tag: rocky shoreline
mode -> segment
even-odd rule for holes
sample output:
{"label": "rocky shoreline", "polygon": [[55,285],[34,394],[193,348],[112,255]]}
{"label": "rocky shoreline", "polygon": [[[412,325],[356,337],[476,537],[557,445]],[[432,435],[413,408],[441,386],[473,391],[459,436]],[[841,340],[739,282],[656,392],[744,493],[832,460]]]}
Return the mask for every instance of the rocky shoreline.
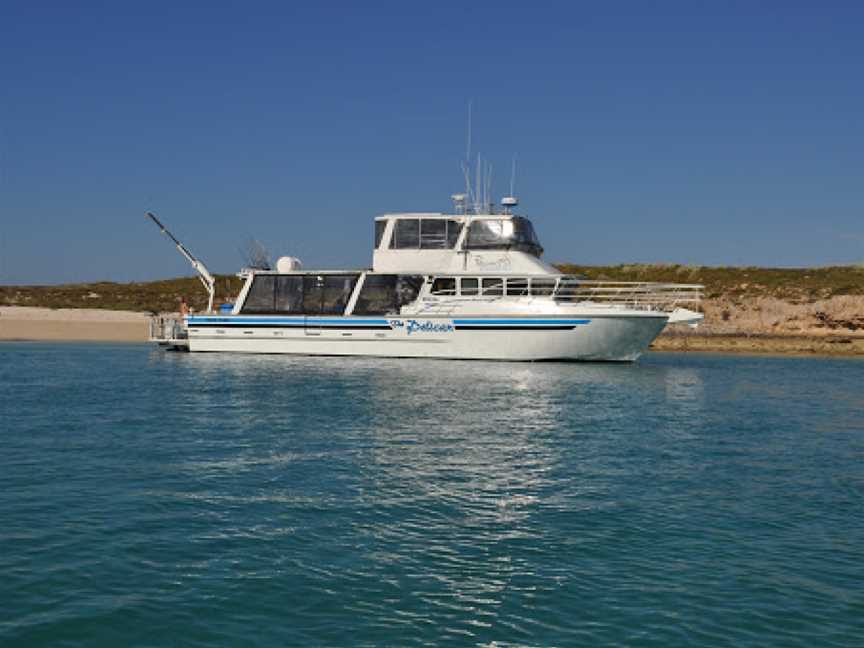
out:
{"label": "rocky shoreline", "polygon": [[674,331],[662,334],[649,348],[653,351],[731,353],[799,355],[864,356],[864,337],[853,337],[838,335],[811,336],[803,335],[755,335],[739,334],[735,335],[688,333]]}

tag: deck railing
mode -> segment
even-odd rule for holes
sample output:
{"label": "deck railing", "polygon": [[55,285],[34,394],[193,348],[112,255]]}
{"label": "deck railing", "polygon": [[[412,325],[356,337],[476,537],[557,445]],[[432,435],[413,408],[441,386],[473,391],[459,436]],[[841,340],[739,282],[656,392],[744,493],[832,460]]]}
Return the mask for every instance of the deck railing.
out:
{"label": "deck railing", "polygon": [[174,316],[155,316],[150,319],[150,341],[161,342],[168,342],[176,340],[184,340],[188,338],[188,333],[182,318]]}
{"label": "deck railing", "polygon": [[703,286],[699,284],[686,284],[651,282],[630,282],[589,280],[572,277],[563,277],[558,280],[553,298],[558,301],[575,303],[580,302],[593,302],[659,310],[670,310],[683,305],[692,305],[702,300]]}
{"label": "deck railing", "polygon": [[526,277],[503,277],[461,276],[458,287],[455,278],[451,277],[452,282],[438,287],[433,283],[430,297],[466,297],[475,298],[540,297],[568,303],[588,302],[655,310],[672,310],[679,306],[697,304],[702,298],[703,286],[698,284],[685,284],[650,282],[634,282],[589,280],[571,276],[545,275]]}

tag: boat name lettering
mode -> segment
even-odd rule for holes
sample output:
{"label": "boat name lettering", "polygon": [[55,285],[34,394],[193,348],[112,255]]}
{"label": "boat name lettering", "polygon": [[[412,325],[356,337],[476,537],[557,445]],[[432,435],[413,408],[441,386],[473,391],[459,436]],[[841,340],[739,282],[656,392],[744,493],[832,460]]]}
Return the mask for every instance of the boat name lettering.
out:
{"label": "boat name lettering", "polygon": [[487,271],[509,271],[512,265],[510,259],[506,257],[501,257],[494,259],[487,260],[480,257],[474,257],[474,264],[480,269]]}
{"label": "boat name lettering", "polygon": [[438,322],[427,320],[418,320],[411,319],[407,320],[389,320],[391,328],[395,330],[400,329],[405,329],[408,335],[418,332],[431,333],[443,333],[452,332],[455,330],[452,323]]}

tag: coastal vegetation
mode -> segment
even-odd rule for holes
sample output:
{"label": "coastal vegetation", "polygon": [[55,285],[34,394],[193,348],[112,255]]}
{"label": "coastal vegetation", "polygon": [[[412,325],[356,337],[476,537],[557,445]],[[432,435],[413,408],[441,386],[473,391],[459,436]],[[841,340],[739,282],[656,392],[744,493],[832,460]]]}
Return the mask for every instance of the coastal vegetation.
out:
{"label": "coastal vegetation", "polygon": [[[0,286],[0,306],[22,306],[58,309],[65,308],[78,308],[149,312],[173,312],[178,310],[181,298],[185,298],[190,307],[202,311],[208,303],[206,293],[197,277],[184,277],[157,281],[126,283],[105,282],[32,286]],[[216,303],[233,300],[242,286],[242,279],[232,275],[216,275]]]}
{"label": "coastal vegetation", "polygon": [[724,297],[734,301],[759,297],[769,297],[799,303],[845,295],[864,295],[864,265],[811,268],[716,267],[669,264],[631,264],[612,266],[584,266],[564,263],[556,266],[565,273],[582,275],[588,278],[618,281],[651,281],[701,284],[705,286],[705,298],[712,299]]}

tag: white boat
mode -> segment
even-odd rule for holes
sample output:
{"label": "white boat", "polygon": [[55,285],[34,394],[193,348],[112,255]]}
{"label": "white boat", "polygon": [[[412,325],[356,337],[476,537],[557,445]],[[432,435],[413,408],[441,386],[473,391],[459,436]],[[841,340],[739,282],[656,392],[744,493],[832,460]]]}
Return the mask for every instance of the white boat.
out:
{"label": "white boat", "polygon": [[212,312],[213,281],[206,269],[153,217],[197,269],[210,293],[210,312],[183,317],[183,321],[152,331],[151,339],[172,347],[184,347],[193,352],[274,353],[318,355],[530,361],[552,360],[635,361],[669,323],[698,324],[703,315],[690,309],[702,297],[700,285],[593,281],[563,274],[541,259],[543,251],[530,220],[510,213],[517,200],[505,197],[503,214],[465,209],[464,196],[457,195],[455,214],[421,213],[386,214],[375,219],[373,263],[370,270],[304,270],[295,258],[281,257],[275,269],[243,269],[238,275],[246,280],[234,304],[218,313]]}

